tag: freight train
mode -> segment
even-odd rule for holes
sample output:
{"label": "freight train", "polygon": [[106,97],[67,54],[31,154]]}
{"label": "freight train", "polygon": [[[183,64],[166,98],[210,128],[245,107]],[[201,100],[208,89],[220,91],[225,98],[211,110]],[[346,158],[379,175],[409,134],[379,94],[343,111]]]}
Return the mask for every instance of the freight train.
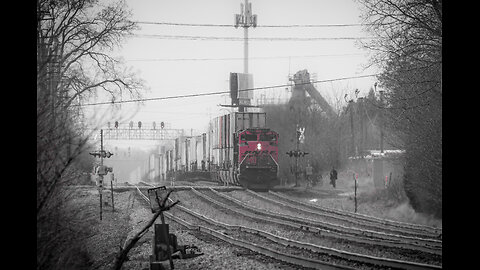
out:
{"label": "freight train", "polygon": [[164,160],[161,170],[167,179],[186,180],[205,180],[216,181],[224,185],[240,185],[246,188],[260,190],[270,189],[274,186],[279,184],[278,173],[278,143],[279,137],[278,133],[266,127],[266,113],[256,112],[233,112],[215,118],[209,123],[207,132],[197,136],[181,136],[175,139],[174,147],[166,147],[162,148]]}

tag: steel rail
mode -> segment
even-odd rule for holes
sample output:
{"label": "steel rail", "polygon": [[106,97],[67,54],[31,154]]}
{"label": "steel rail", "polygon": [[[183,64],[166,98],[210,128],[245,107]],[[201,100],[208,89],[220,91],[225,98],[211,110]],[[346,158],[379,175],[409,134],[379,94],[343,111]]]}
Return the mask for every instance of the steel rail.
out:
{"label": "steel rail", "polygon": [[438,235],[442,234],[442,229],[440,228],[423,225],[409,223],[379,218],[359,213],[353,213],[346,211],[337,210],[332,208],[323,207],[316,205],[292,199],[285,195],[279,192],[269,191],[269,194],[273,195],[286,200],[290,202],[303,205],[313,209],[331,213],[344,216],[349,216],[368,221],[391,226],[395,226],[401,228],[408,228],[413,230],[426,231]]}
{"label": "steel rail", "polygon": [[220,222],[212,219],[187,208],[180,206],[179,208],[183,211],[204,221],[213,225],[222,227],[229,230],[238,230],[262,236],[274,242],[280,243],[286,246],[292,246],[301,249],[306,249],[320,253],[325,253],[332,256],[336,256],[346,260],[348,260],[388,267],[403,269],[441,269],[441,267],[439,266],[419,263],[378,257],[350,252],[303,242],[298,241],[278,236],[268,232],[260,230],[239,225],[233,225]]}
{"label": "steel rail", "polygon": [[[317,269],[336,270],[355,270],[355,268],[330,263],[308,258],[300,258],[296,255],[283,253],[270,248],[264,247],[239,239],[237,239],[207,227],[199,225],[193,225],[167,212],[166,211],[165,216],[185,226],[190,229],[200,231],[206,233],[237,247],[241,247],[260,254],[266,256],[273,258],[273,259],[300,266]],[[148,197],[143,194],[137,186],[137,191],[141,194],[142,198],[149,203]]]}
{"label": "steel rail", "polygon": [[260,210],[241,201],[211,189],[209,189],[217,195],[222,197],[234,203],[239,206],[261,215],[266,215],[275,218],[279,218],[288,221],[300,224],[301,223],[311,227],[322,228],[334,232],[346,235],[351,235],[355,237],[362,237],[377,238],[377,244],[379,240],[386,240],[399,243],[403,243],[412,246],[408,249],[415,249],[420,248],[424,251],[437,254],[441,254],[441,241],[430,239],[425,239],[392,234],[388,234],[383,232],[379,232],[363,229],[348,227],[342,225],[323,222],[305,218],[296,217],[267,210]]}
{"label": "steel rail", "polygon": [[[240,186],[170,186],[166,186],[167,189],[172,189],[176,191],[183,190],[181,191],[187,190],[189,190],[193,187],[200,190],[205,189],[209,189],[211,188],[215,190],[227,191],[234,190],[244,190],[244,188]],[[142,188],[147,188],[147,186],[154,187],[158,187],[157,186],[150,183],[140,181],[139,183],[145,184],[146,186],[139,187]]]}
{"label": "steel rail", "polygon": [[401,242],[387,240],[379,241],[379,239],[373,239],[365,237],[352,235],[346,235],[338,232],[334,232],[326,229],[319,228],[314,226],[304,225],[284,220],[274,217],[266,217],[263,212],[261,215],[252,213],[251,212],[239,209],[233,209],[227,205],[220,202],[192,188],[192,191],[197,195],[214,204],[241,215],[269,223],[273,223],[289,227],[294,229],[298,229],[318,235],[335,238],[358,243],[378,246],[379,245],[387,247],[421,251],[434,254],[441,255],[441,251],[435,250],[421,246],[413,246],[409,244]]}
{"label": "steel rail", "polygon": [[[399,260],[365,255],[364,255],[336,249],[303,242],[301,242],[275,235],[268,232],[239,225],[233,225],[214,220],[201,214],[177,204],[177,208],[187,213],[212,225],[218,226],[228,230],[237,230],[262,236],[271,241],[279,243],[285,246],[292,246],[301,249],[307,249],[316,252],[338,257],[345,260],[354,261],[381,266],[390,267],[398,269],[443,269],[439,266]],[[226,235],[206,227],[198,225],[193,225],[177,217],[170,213],[166,212],[165,216],[191,229],[205,230],[206,229],[210,232],[214,232],[222,236]],[[271,250],[275,253],[269,252],[276,260],[279,252]],[[138,189],[137,189],[148,203],[149,199]],[[287,262],[292,263],[290,259],[291,255],[285,254],[289,257]],[[310,263],[304,264],[297,264],[304,266],[309,267]],[[338,269],[338,265],[329,265],[335,267],[330,269]],[[317,263],[314,268],[319,266]],[[351,268],[341,268],[344,269],[353,269]],[[247,247],[242,246],[248,249],[253,250]],[[331,268],[320,268],[323,269],[329,269]],[[224,240],[230,243],[228,240],[221,239]],[[231,238],[236,241],[239,240]],[[237,245],[238,244],[232,243],[231,244]],[[246,243],[244,240],[242,243]]]}
{"label": "steel rail", "polygon": [[278,200],[273,199],[253,191],[247,189],[246,192],[256,197],[280,206],[292,209],[295,211],[301,211],[311,215],[315,215],[320,216],[324,218],[328,218],[338,220],[343,222],[354,223],[368,228],[396,233],[402,235],[406,235],[424,239],[434,239],[438,241],[438,235],[432,233],[420,232],[413,231],[406,228],[401,228],[393,226],[389,226],[388,224],[381,224],[374,222],[364,220],[360,220],[354,217],[347,216],[309,210],[304,207],[298,206],[293,204],[289,204]]}

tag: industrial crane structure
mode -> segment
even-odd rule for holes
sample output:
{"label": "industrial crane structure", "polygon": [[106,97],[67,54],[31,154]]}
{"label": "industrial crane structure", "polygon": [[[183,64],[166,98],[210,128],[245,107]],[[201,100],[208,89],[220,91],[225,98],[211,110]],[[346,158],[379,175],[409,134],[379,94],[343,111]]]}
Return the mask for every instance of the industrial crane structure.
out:
{"label": "industrial crane structure", "polygon": [[330,119],[336,115],[333,109],[314,86],[311,82],[309,72],[305,69],[299,71],[293,75],[293,78],[288,79],[295,83],[290,101],[292,103],[297,103],[298,101],[305,100],[307,93],[315,100],[320,107],[326,114]]}

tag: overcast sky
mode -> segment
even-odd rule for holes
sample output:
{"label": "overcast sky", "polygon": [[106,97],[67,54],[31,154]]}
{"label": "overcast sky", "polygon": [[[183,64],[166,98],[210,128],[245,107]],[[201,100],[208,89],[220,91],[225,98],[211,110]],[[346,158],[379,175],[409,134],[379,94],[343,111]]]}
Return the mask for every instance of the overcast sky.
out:
{"label": "overcast sky", "polygon": [[[151,98],[225,91],[229,90],[229,72],[243,72],[244,40],[227,41],[223,37],[234,37],[243,39],[244,33],[243,28],[211,26],[207,27],[193,26],[154,25],[141,23],[136,36],[129,38],[118,52],[146,83],[150,90],[144,94],[144,98]],[[249,40],[249,72],[253,74],[254,87],[259,87],[288,84],[288,75],[304,69],[315,75],[317,80],[326,80],[377,73],[374,68],[364,69],[367,62],[367,52],[360,49],[355,40],[331,39],[329,40]],[[253,14],[257,15],[257,27],[248,29],[249,38],[310,38],[367,37],[360,26],[348,27],[261,27],[267,25],[309,25],[356,24],[360,23],[360,12],[358,4],[351,0],[251,0]],[[173,1],[157,0],[127,0],[128,5],[133,11],[133,21],[159,23],[234,25],[234,15],[240,13],[240,4],[245,0],[177,0]],[[124,124],[130,121],[148,123],[164,121],[169,127],[204,132],[210,118],[227,112],[217,104],[230,104],[227,94],[211,96],[153,101],[144,102],[136,111],[134,104],[121,104],[121,114],[133,116],[124,120]],[[343,96],[346,92],[352,94],[357,87],[362,94],[366,94],[375,81],[373,77],[317,84],[317,88],[328,101],[332,96]],[[285,87],[264,91],[255,91],[255,98],[259,98],[262,94],[269,98],[286,96]],[[210,40],[201,40],[190,38],[186,40],[167,36],[206,36]],[[224,39],[211,40],[220,37]]]}

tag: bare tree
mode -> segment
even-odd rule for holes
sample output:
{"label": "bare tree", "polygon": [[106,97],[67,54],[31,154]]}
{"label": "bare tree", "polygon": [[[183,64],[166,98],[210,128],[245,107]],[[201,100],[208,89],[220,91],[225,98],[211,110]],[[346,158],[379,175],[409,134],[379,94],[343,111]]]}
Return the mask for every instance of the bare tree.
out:
{"label": "bare tree", "polygon": [[[84,132],[82,107],[80,105],[90,98],[96,96],[109,96],[112,102],[125,93],[134,98],[139,98],[143,83],[117,59],[111,56],[113,51],[137,26],[128,19],[131,15],[124,1],[70,0],[37,0],[37,243],[37,268],[55,268],[55,263],[60,261],[61,254],[54,253],[71,232],[68,222],[54,222],[65,218],[65,203],[64,184],[73,181],[78,181],[80,163],[79,158],[88,148],[88,135]],[[51,224],[57,224],[61,229]]]}
{"label": "bare tree", "polygon": [[127,92],[134,97],[138,97],[142,83],[130,72],[123,68],[120,61],[112,57],[107,53],[118,46],[125,36],[131,33],[136,27],[134,23],[128,20],[130,14],[127,10],[124,1],[114,2],[104,6],[97,1],[92,0],[64,1],[56,1],[38,0],[37,5],[38,10],[37,17],[37,164],[38,174],[37,184],[47,184],[44,191],[41,187],[37,210],[37,214],[48,199],[48,194],[55,185],[63,170],[81,151],[86,141],[82,136],[78,124],[82,115],[80,104],[92,95],[97,95],[102,92],[110,95],[113,102],[122,92]]}
{"label": "bare tree", "polygon": [[365,29],[377,38],[362,45],[374,52],[371,63],[380,66],[384,71],[378,78],[381,86],[385,91],[385,103],[380,105],[386,116],[386,128],[392,131],[403,140],[403,146],[406,150],[406,157],[405,190],[414,209],[431,213],[441,216],[442,148],[442,14],[442,0],[402,0],[398,1],[386,0],[358,0],[364,7],[363,16],[364,22],[369,26]]}

